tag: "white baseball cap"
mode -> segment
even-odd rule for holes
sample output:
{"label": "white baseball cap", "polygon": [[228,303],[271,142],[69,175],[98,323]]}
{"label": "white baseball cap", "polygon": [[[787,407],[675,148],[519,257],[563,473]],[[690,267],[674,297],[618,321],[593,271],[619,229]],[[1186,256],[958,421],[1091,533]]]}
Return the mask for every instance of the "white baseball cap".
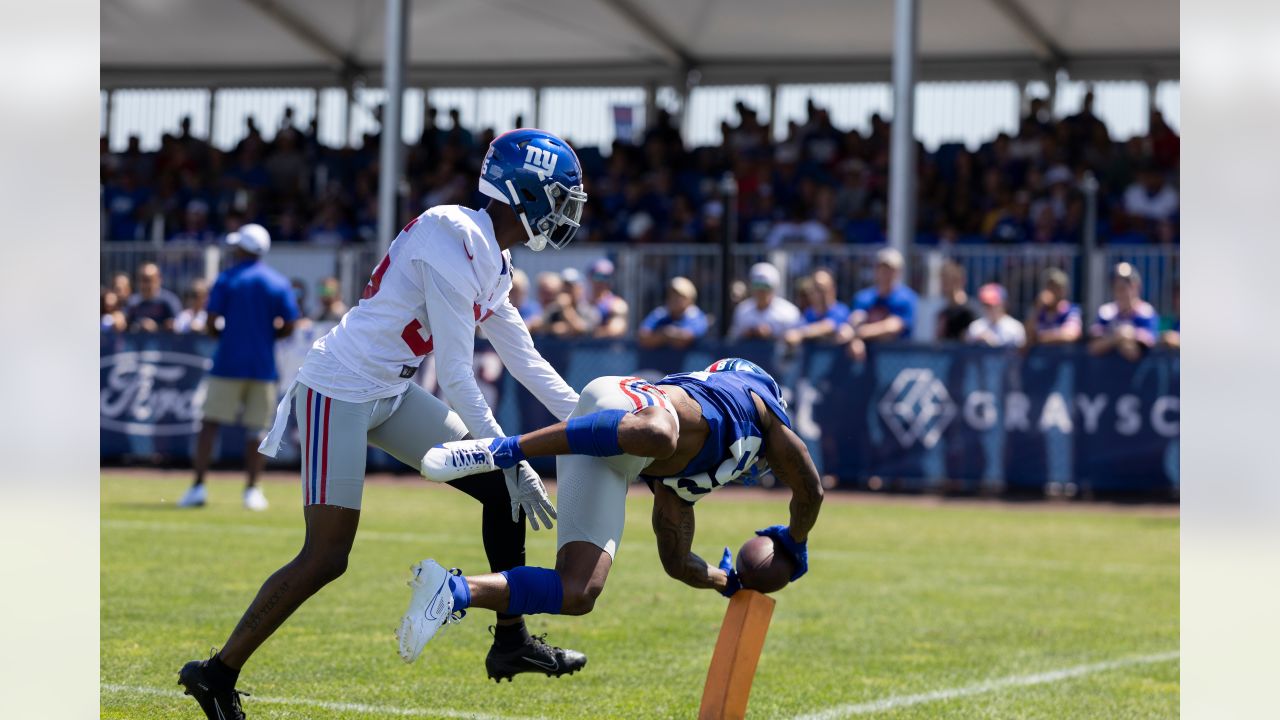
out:
{"label": "white baseball cap", "polygon": [[752,266],[749,273],[749,280],[751,285],[765,287],[776,290],[780,284],[781,280],[780,274],[777,268],[771,264],[766,262],[761,262]]}
{"label": "white baseball cap", "polygon": [[226,238],[226,244],[233,247],[237,247],[251,254],[260,256],[266,254],[270,250],[271,240],[268,231],[259,224],[251,223],[240,226],[238,230],[228,234]]}

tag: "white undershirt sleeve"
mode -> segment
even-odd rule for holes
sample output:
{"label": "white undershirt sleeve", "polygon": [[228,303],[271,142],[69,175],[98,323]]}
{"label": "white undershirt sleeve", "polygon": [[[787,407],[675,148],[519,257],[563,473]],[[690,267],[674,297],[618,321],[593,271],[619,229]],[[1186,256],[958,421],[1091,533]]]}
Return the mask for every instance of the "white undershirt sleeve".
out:
{"label": "white undershirt sleeve", "polygon": [[455,290],[439,272],[422,261],[415,260],[422,278],[431,333],[438,381],[448,401],[472,435],[477,438],[500,437],[506,435],[496,420],[475,379],[473,366],[475,319],[472,300]]}
{"label": "white undershirt sleeve", "polygon": [[509,373],[527,389],[559,420],[566,420],[576,407],[579,396],[537,350],[525,323],[508,299],[495,310],[494,314],[482,323],[480,327],[497,352]]}

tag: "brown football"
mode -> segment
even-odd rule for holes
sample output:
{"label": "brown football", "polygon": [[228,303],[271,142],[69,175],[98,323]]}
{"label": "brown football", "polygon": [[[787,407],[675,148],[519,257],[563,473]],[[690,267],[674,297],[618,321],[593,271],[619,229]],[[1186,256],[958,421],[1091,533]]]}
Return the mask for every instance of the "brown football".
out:
{"label": "brown football", "polygon": [[786,586],[795,570],[795,564],[786,551],[776,545],[776,541],[770,537],[755,536],[742,545],[737,554],[736,568],[743,587],[767,593],[779,590]]}

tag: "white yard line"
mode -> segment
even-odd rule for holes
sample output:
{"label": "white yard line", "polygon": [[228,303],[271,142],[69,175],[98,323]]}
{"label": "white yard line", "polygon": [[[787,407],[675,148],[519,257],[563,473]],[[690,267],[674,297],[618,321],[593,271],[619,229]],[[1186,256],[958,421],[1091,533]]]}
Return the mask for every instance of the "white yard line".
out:
{"label": "white yard line", "polygon": [[1125,658],[1065,668],[1034,674],[1010,676],[985,681],[971,685],[918,694],[893,696],[869,702],[842,705],[811,713],[798,716],[793,720],[834,720],[851,716],[874,714],[898,708],[971,696],[1011,688],[1052,683],[1130,666],[1159,663],[1179,659],[1179,650],[1155,654]]}
{"label": "white yard line", "polygon": [[[454,718],[466,720],[527,720],[523,718],[485,713],[437,708],[430,709],[356,703],[333,702],[296,698],[261,697],[253,695],[245,701],[247,705],[268,704],[309,708],[382,717],[392,716],[399,717],[425,717]],[[141,686],[133,686],[104,683],[99,687],[105,692],[125,694],[146,695],[179,699],[186,698],[181,691]]]}

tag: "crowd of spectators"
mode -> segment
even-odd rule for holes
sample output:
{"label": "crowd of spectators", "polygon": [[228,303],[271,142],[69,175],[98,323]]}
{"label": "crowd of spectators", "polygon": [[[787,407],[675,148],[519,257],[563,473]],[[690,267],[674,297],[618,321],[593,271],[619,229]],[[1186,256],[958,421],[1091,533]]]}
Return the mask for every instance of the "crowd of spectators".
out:
{"label": "crowd of spectators", "polygon": [[[1112,273],[1112,300],[1102,305],[1086,330],[1080,307],[1069,299],[1070,279],[1062,269],[1049,268],[1041,276],[1041,288],[1022,321],[1010,313],[1007,290],[997,282],[985,283],[969,298],[964,267],[949,260],[941,270],[941,298],[931,320],[934,340],[1009,348],[1084,343],[1091,354],[1115,353],[1134,361],[1152,347],[1180,348],[1179,293],[1174,285],[1172,317],[1161,318],[1142,296],[1142,277],[1129,263],[1118,263]],[[736,293],[727,329],[728,339],[778,341],[790,349],[810,342],[844,346],[852,359],[864,360],[870,343],[918,338],[921,299],[901,281],[903,258],[899,252],[887,247],[876,254],[872,285],[854,292],[848,305],[840,300],[835,274],[820,267],[794,284],[795,304],[780,293],[781,272],[767,261],[751,266],[746,284]],[[537,274],[532,297],[527,274],[515,268],[510,299],[534,335],[561,339],[634,337],[642,348],[686,349],[710,333],[718,321],[698,306],[698,288],[690,279],[678,275],[667,282],[664,303],[648,310],[634,332],[629,323],[629,303],[614,291],[614,263],[602,258],[592,263],[585,274],[575,268]],[[204,279],[196,279],[181,297],[164,287],[161,269],[154,263],[143,263],[134,277],[118,272],[101,292],[101,330],[119,332],[206,332],[208,290]],[[316,308],[298,322],[303,329],[313,322],[337,322],[347,310],[337,278],[320,280]],[[305,284],[295,279],[293,292],[300,307],[307,311]]]}
{"label": "crowd of spectators", "polygon": [[[616,141],[606,156],[599,148],[579,147],[589,197],[578,242],[718,242],[725,226],[724,174],[732,172],[738,189],[738,241],[769,244],[882,243],[884,236],[891,123],[875,114],[866,133],[834,127],[827,110],[810,102],[805,122],[791,122],[779,142],[753,108],[739,102],[736,122],[722,124],[723,143],[712,147],[687,147],[671,115],[661,110],[637,142]],[[1077,114],[1054,120],[1044,100],[1033,100],[1015,135],[1002,133],[973,152],[956,143],[919,153],[918,224],[919,242],[1080,243],[1084,231],[1085,199],[1078,187],[1087,172],[1099,180],[1099,238],[1114,243],[1177,243],[1179,139],[1157,112],[1151,112],[1149,133],[1117,143],[1094,112],[1091,92]],[[102,231],[107,241],[150,239],[158,232],[169,242],[204,244],[249,221],[266,225],[276,243],[305,242],[322,246],[375,241],[380,134],[367,133],[358,147],[330,148],[318,142],[315,122],[302,128],[289,111],[268,141],[252,117],[247,120],[243,140],[226,152],[193,135],[189,118],[153,152],[143,152],[135,136],[123,152],[110,152],[105,138],[101,142]],[[474,181],[493,130],[474,133],[461,126],[458,110],[450,110],[450,129],[439,127],[436,108],[428,107],[421,136],[406,147],[406,193],[400,211],[402,222],[434,204],[481,204]]]}

